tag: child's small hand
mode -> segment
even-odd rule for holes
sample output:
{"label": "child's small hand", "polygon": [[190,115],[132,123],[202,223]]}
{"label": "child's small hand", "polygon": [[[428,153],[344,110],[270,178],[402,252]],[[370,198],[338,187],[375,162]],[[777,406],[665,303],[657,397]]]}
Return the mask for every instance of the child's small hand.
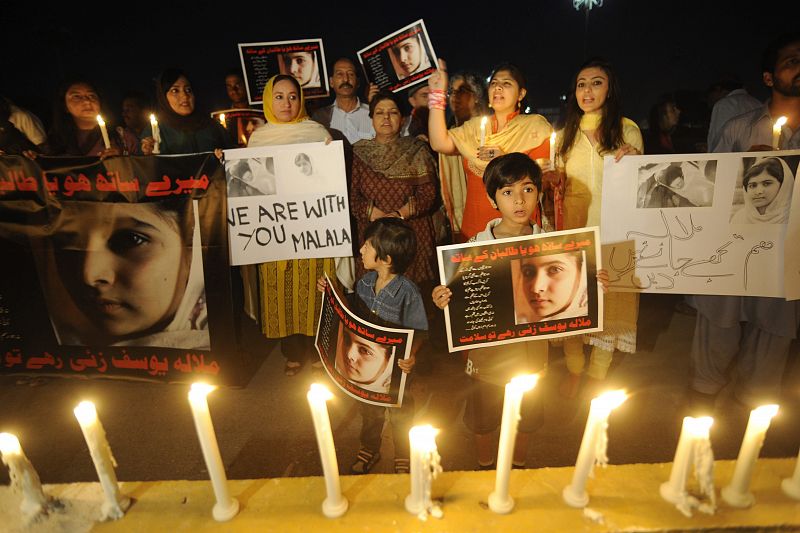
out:
{"label": "child's small hand", "polygon": [[598,282],[601,286],[604,294],[608,293],[609,281],[609,277],[608,272],[604,269],[599,269],[596,276]]}
{"label": "child's small hand", "polygon": [[317,284],[317,290],[324,293],[327,286],[327,282],[324,276],[323,276],[318,279]]}
{"label": "child's small hand", "polygon": [[408,358],[398,360],[398,365],[404,373],[410,373],[414,366],[416,361],[415,355],[411,354]]}
{"label": "child's small hand", "polygon": [[447,287],[443,285],[439,285],[434,288],[432,292],[432,298],[435,304],[438,308],[443,309],[448,305],[450,300],[452,296],[452,291]]}

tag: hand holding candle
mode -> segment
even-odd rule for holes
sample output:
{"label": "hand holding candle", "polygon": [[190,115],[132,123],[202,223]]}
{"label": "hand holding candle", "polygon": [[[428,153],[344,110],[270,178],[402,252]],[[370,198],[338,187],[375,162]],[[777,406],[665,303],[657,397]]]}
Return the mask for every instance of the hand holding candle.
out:
{"label": "hand holding candle", "polygon": [[31,518],[46,510],[50,498],[44,494],[38,474],[22,450],[18,438],[10,433],[0,433],[0,455],[2,455],[2,462],[8,466],[12,492],[21,492],[22,498],[20,509],[26,518]]}
{"label": "hand holding candle", "polygon": [[573,507],[585,507],[589,501],[589,497],[586,491],[586,484],[595,462],[604,465],[607,460],[605,448],[607,441],[606,432],[609,418],[611,411],[623,403],[627,397],[624,391],[619,390],[604,393],[591,401],[590,409],[571,484],[564,488],[562,495],[565,503]]}
{"label": "hand holding candle", "polygon": [[226,521],[232,519],[239,511],[239,501],[229,495],[226,476],[209,411],[207,400],[207,395],[217,387],[202,383],[193,383],[188,396],[196,429],[207,468],[212,484],[216,499],[212,512],[214,519],[218,521]]}
{"label": "hand holding candle", "polygon": [[121,495],[115,471],[116,462],[111,452],[104,429],[97,416],[97,412],[93,402],[83,401],[73,410],[78,421],[87,444],[105,496],[105,500],[102,509],[103,520],[110,519],[116,520],[122,517],[130,504],[130,499]]}
{"label": "hand holding candle", "polygon": [[431,498],[431,489],[432,481],[441,471],[440,458],[435,440],[438,431],[429,425],[412,427],[409,433],[411,458],[410,459],[411,493],[405,498],[405,506],[408,512],[425,518],[428,513],[438,519],[442,516],[441,507],[433,504]]}
{"label": "hand holding candle", "polygon": [[765,436],[772,419],[778,412],[778,406],[773,404],[758,407],[751,412],[734,470],[733,476],[729,484],[722,489],[721,494],[724,501],[734,507],[745,508],[751,506],[755,501],[753,494],[749,491],[749,487],[754,467],[764,441]]}
{"label": "hand holding candle", "polygon": [[104,120],[101,115],[97,115],[97,121],[100,128],[105,148],[107,150],[111,148],[111,145],[105,121]]}
{"label": "hand holding candle", "polygon": [[781,115],[775,122],[773,126],[772,146],[774,150],[780,150],[780,140],[782,132],[782,127],[787,123],[787,117]]}
{"label": "hand holding candle", "polygon": [[150,120],[152,133],[152,137],[154,141],[153,154],[160,154],[160,142],[161,142],[159,126],[155,115],[150,113]]}
{"label": "hand holding candle", "polygon": [[538,375],[522,375],[514,378],[506,385],[505,390],[500,438],[498,449],[495,489],[489,496],[488,502],[491,510],[496,513],[503,514],[509,513],[514,508],[514,500],[509,494],[509,481],[512,459],[520,415],[521,404],[524,393],[534,388],[538,380]]}
{"label": "hand holding candle", "polygon": [[223,128],[227,128],[226,119],[225,113],[221,113],[219,116],[219,121]]}
{"label": "hand holding candle", "polygon": [[307,397],[313,420],[326,485],[327,497],[323,502],[322,509],[326,517],[335,518],[343,515],[348,509],[349,502],[341,493],[338,465],[326,402],[333,397],[329,390],[321,384],[313,383],[307,393]]}
{"label": "hand holding candle", "polygon": [[480,127],[480,140],[479,147],[483,147],[485,145],[486,133],[486,124],[488,119],[489,118],[485,116],[481,118]]}

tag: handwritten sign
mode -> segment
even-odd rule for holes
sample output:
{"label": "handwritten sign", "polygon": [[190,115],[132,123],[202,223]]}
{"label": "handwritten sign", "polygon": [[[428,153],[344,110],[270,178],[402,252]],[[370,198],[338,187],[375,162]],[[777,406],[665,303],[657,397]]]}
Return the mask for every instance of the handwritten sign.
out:
{"label": "handwritten sign", "polygon": [[437,247],[441,283],[448,286],[454,294],[445,312],[449,347],[451,351],[602,330],[602,296],[597,292],[596,275],[599,256],[597,229],[591,228],[528,236]]}
{"label": "handwritten sign", "polygon": [[[601,236],[603,244],[603,264],[609,273],[611,290],[687,294],[734,295],[784,297],[784,242],[790,210],[791,190],[796,177],[800,150],[783,152],[676,155],[626,157],[616,164],[611,157],[606,157],[604,171]],[[758,206],[764,201],[757,192],[746,190],[743,184],[751,173],[761,175],[764,168],[779,175],[783,191],[775,194],[770,205]]]}
{"label": "handwritten sign", "polygon": [[312,143],[230,150],[225,152],[228,189],[228,206],[227,219],[230,233],[231,261],[234,265],[252,264],[278,260],[302,258],[343,257],[352,255],[352,242],[344,160],[341,140],[328,144]]}
{"label": "handwritten sign", "polygon": [[323,365],[331,379],[344,391],[351,396],[366,403],[398,408],[402,403],[407,375],[400,370],[396,361],[410,357],[414,330],[383,327],[360,318],[350,311],[333,288],[333,284],[326,276],[327,286],[324,295],[315,344]]}

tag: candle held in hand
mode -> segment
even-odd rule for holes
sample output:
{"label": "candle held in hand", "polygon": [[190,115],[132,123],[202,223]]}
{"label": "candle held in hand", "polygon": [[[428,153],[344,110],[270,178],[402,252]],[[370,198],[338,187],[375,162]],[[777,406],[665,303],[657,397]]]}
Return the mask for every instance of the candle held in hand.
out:
{"label": "candle held in hand", "polygon": [[550,134],[549,154],[550,164],[550,169],[553,170],[555,169],[555,151],[556,135],[555,131]]}
{"label": "candle held in hand", "polygon": [[780,150],[780,140],[782,132],[782,127],[787,123],[787,117],[782,116],[775,120],[773,127],[772,146],[774,150]]}
{"label": "candle held in hand", "polygon": [[106,149],[110,149],[111,145],[105,121],[104,120],[101,115],[97,115],[97,121],[100,128],[105,148]]}
{"label": "candle held in hand", "polygon": [[486,124],[488,119],[489,118],[485,116],[481,118],[480,127],[480,142],[479,147],[483,147],[485,145],[486,131]]}
{"label": "candle held in hand", "polygon": [[161,141],[160,132],[159,126],[155,115],[151,113],[149,118],[151,124],[152,136],[154,143],[153,154],[160,154],[160,145]]}
{"label": "candle held in hand", "polygon": [[349,504],[347,499],[342,495],[338,470],[338,465],[326,402],[334,397],[325,386],[313,382],[307,394],[307,399],[310,407],[326,485],[327,496],[322,505],[323,514],[329,518],[335,518],[341,516],[347,511]]}

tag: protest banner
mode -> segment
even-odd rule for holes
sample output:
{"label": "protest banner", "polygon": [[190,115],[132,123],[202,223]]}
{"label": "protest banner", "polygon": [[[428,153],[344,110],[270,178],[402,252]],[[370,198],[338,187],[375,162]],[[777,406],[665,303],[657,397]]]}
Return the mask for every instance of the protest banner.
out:
{"label": "protest banner", "polygon": [[325,369],[330,377],[343,391],[362,402],[389,407],[401,407],[407,375],[399,368],[397,361],[410,357],[414,335],[414,330],[385,327],[361,319],[349,310],[326,275],[327,286],[323,298],[323,305],[319,320],[315,345]]}
{"label": "protest banner", "polygon": [[258,104],[262,102],[264,88],[271,77],[280,74],[290,75],[297,79],[306,99],[327,97],[329,93],[328,76],[322,39],[305,39],[300,40],[248,43],[240,43],[238,46],[249,104]]}
{"label": "protest banner", "polygon": [[180,381],[206,380],[219,383],[242,383],[244,364],[236,350],[227,237],[224,220],[225,182],[221,164],[211,153],[167,157],[53,158],[0,157],[0,248],[6,260],[0,286],[0,373],[68,374]]}
{"label": "protest banner", "polygon": [[286,259],[340,257],[352,257],[352,240],[343,149],[341,140],[329,143],[310,143],[227,150],[224,155],[228,186],[228,220],[231,250],[231,263],[235,265],[253,264]]}
{"label": "protest banner", "polygon": [[[661,293],[784,297],[784,242],[794,183],[800,159],[800,150],[778,152],[636,156],[627,156],[618,162],[606,156],[603,181],[602,220],[603,265],[609,272],[611,290]],[[762,186],[765,179],[772,185],[767,193]]]}
{"label": "protest banner", "polygon": [[596,283],[599,254],[597,227],[437,247],[440,282],[451,289],[452,297],[445,311],[449,350],[453,351],[583,333],[602,330],[602,295]]}
{"label": "protest banner", "polygon": [[358,58],[364,69],[369,82],[376,84],[379,88],[397,92],[424,81],[436,70],[438,61],[428,36],[424,21],[420,19],[358,51]]}

